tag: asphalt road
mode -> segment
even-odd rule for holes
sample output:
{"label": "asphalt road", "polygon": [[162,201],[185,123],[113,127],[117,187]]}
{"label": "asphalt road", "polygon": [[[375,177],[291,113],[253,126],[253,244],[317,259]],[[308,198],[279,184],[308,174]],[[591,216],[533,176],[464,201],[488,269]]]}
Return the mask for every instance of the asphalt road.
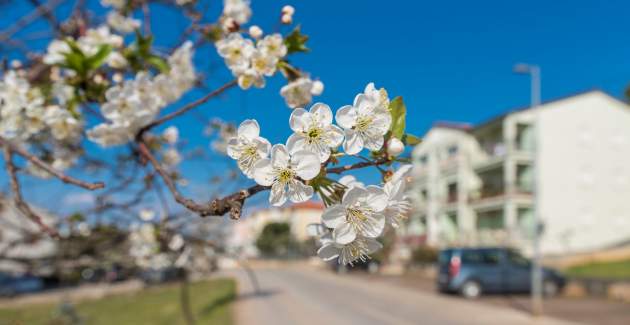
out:
{"label": "asphalt road", "polygon": [[370,281],[365,278],[348,275],[341,276],[303,266],[285,266],[276,268],[264,267],[254,268],[260,289],[255,290],[253,283],[242,269],[233,271],[228,274],[236,277],[239,284],[239,295],[234,304],[234,308],[237,324],[242,325],[264,324],[285,325],[318,324],[359,324],[363,325],[376,324],[532,324],[572,324],[568,322],[549,318],[533,319],[525,313],[510,309],[451,298],[398,286],[379,281]]}

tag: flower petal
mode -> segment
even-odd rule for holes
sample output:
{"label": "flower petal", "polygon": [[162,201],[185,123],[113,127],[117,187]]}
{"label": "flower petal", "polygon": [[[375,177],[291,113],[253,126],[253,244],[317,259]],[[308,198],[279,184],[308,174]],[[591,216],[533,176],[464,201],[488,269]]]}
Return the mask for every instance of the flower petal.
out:
{"label": "flower petal", "polygon": [[333,116],[332,117],[332,112],[329,106],[323,103],[316,103],[311,107],[310,112],[315,120],[321,123],[322,125],[327,126],[332,124]]}
{"label": "flower petal", "polygon": [[368,195],[368,193],[366,189],[361,187],[352,187],[346,191],[342,199],[342,204],[346,206],[348,206],[352,205],[356,203],[360,200],[364,198]]}
{"label": "flower petal", "polygon": [[340,126],[345,129],[350,129],[355,126],[356,122],[357,114],[356,110],[352,105],[347,105],[338,109],[335,116],[335,119]]}
{"label": "flower petal", "polygon": [[364,224],[361,234],[368,238],[374,238],[379,237],[382,233],[384,229],[386,220],[383,214],[378,213],[372,215]]}
{"label": "flower petal", "polygon": [[279,206],[283,205],[286,201],[287,199],[286,186],[283,184],[277,182],[272,185],[269,200],[270,204],[274,206]]}
{"label": "flower petal", "polygon": [[355,228],[351,224],[347,222],[342,222],[338,227],[333,230],[333,238],[335,243],[343,245],[348,244],[355,240],[357,235]]}
{"label": "flower petal", "polygon": [[237,147],[239,143],[238,138],[234,137],[228,140],[227,151],[228,156],[233,159],[237,159],[239,158],[241,154],[241,150]]}
{"label": "flower petal", "polygon": [[345,141],[343,145],[344,150],[347,154],[352,155],[359,153],[363,149],[364,145],[363,140],[360,136],[356,131],[350,129],[346,129],[345,134]]}
{"label": "flower petal", "polygon": [[277,168],[285,168],[289,166],[290,156],[286,147],[282,144],[274,144],[271,150],[271,161],[272,167]]}
{"label": "flower petal", "polygon": [[254,180],[260,185],[264,186],[268,186],[272,185],[275,177],[273,172],[273,168],[270,159],[260,159],[254,166],[253,170]]}
{"label": "flower petal", "polygon": [[297,133],[293,133],[287,140],[287,144],[286,144],[288,151],[292,154],[293,154],[298,151],[307,150],[308,150],[305,137],[302,135]]}
{"label": "flower petal", "polygon": [[369,206],[373,209],[373,211],[379,212],[383,211],[386,207],[388,202],[388,198],[386,194],[383,189],[375,185],[371,185],[366,188],[367,192],[367,197],[366,201]]}
{"label": "flower petal", "polygon": [[335,125],[330,125],[326,131],[327,137],[327,146],[330,148],[335,148],[339,146],[343,141],[344,137],[344,133],[342,129],[339,127]]}
{"label": "flower petal", "polygon": [[323,245],[317,252],[318,256],[325,261],[329,261],[334,259],[338,257],[340,252],[340,251],[334,244],[330,243],[330,244]]}
{"label": "flower petal", "polygon": [[305,180],[310,180],[317,176],[320,172],[321,167],[319,157],[315,154],[309,151],[303,150],[296,152],[293,156],[293,161],[296,165],[295,170],[296,174],[301,178]]}
{"label": "flower petal", "polygon": [[238,130],[238,136],[240,137],[244,137],[251,140],[256,138],[259,136],[260,128],[256,120],[250,119],[244,121],[239,125]]}
{"label": "flower petal", "polygon": [[364,139],[364,147],[372,151],[377,151],[381,149],[383,145],[384,141],[384,137],[381,135],[377,135],[375,136],[371,136]]}
{"label": "flower petal", "polygon": [[302,182],[297,180],[292,180],[288,185],[288,194],[289,198],[292,202],[297,203],[304,202],[310,199],[313,195],[313,189],[311,186],[303,184]]}
{"label": "flower petal", "polygon": [[258,153],[260,156],[265,158],[268,157],[271,149],[271,145],[269,141],[266,139],[262,137],[258,137],[258,138],[254,140],[258,149]]}
{"label": "flower petal", "polygon": [[304,119],[305,115],[308,115],[306,111],[302,108],[295,108],[290,116],[289,125],[290,123],[290,128],[295,132],[301,132],[307,129],[307,122],[305,118]]}
{"label": "flower petal", "polygon": [[332,228],[337,228],[341,223],[345,222],[346,218],[346,208],[341,205],[334,205],[329,207],[323,212],[322,217],[322,221],[327,227]]}

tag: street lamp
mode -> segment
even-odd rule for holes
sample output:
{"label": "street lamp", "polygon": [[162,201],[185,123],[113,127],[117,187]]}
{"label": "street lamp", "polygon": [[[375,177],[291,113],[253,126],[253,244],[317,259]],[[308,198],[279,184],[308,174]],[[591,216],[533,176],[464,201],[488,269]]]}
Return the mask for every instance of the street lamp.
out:
{"label": "street lamp", "polygon": [[[532,242],[533,240],[533,264],[531,272],[531,307],[533,315],[541,315],[543,306],[542,299],[542,279],[540,243],[541,226],[539,208],[538,178],[539,176],[539,159],[538,112],[534,111],[534,121],[533,125],[534,141],[534,149],[533,156],[534,167],[533,206],[534,228]],[[525,74],[530,76],[531,84],[531,108],[537,108],[541,103],[541,91],[540,70],[539,66],[530,64],[520,63],[514,66],[513,71],[518,74]]]}

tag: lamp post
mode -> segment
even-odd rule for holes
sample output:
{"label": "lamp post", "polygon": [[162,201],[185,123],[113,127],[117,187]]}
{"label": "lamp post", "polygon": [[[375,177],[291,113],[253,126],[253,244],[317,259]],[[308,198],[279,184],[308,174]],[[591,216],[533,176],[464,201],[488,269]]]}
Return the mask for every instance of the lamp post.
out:
{"label": "lamp post", "polygon": [[[534,120],[533,124],[534,142],[533,160],[534,164],[533,208],[534,226],[533,236],[532,240],[533,244],[533,263],[531,271],[531,307],[533,315],[537,316],[542,314],[543,307],[542,286],[542,273],[540,259],[541,259],[540,244],[541,227],[539,205],[539,189],[538,185],[539,171],[539,157],[538,112],[534,111]],[[514,66],[514,72],[518,74],[525,74],[530,76],[531,86],[531,108],[537,108],[541,104],[541,91],[540,70],[539,66],[530,64],[519,63]]]}

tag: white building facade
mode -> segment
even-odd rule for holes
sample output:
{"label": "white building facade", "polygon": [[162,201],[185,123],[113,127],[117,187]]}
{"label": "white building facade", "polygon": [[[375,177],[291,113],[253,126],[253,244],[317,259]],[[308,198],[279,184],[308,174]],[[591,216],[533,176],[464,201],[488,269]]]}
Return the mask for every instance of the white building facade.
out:
{"label": "white building facade", "polygon": [[[423,140],[413,151],[414,171],[414,209],[407,231],[407,236],[422,236],[429,245],[440,247],[455,245],[505,245],[517,247],[526,253],[530,252],[535,202],[544,229],[541,241],[542,252],[548,256],[597,250],[630,240],[630,110],[626,104],[600,91],[593,91],[543,104],[539,108],[521,110],[506,114],[478,126],[447,124],[438,124],[428,131]],[[535,174],[534,165],[540,166]]]}

